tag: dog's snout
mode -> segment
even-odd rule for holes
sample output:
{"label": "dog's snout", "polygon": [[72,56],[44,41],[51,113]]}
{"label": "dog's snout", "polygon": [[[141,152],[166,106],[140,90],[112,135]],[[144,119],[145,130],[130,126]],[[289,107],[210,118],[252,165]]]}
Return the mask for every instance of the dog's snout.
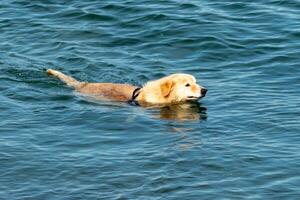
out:
{"label": "dog's snout", "polygon": [[204,88],[201,88],[201,93],[204,97],[205,96],[208,90]]}

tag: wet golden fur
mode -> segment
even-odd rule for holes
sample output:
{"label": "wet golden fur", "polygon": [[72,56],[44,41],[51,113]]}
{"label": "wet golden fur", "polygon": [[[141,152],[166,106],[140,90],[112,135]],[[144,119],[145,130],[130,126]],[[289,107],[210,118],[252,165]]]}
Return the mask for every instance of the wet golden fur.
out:
{"label": "wet golden fur", "polygon": [[[136,99],[140,105],[153,104],[166,104],[184,102],[192,100],[196,100],[202,97],[204,97],[206,92],[204,88],[196,83],[196,79],[192,75],[186,74],[173,74],[154,81],[151,81],[145,84],[140,91],[140,93]],[[94,83],[80,82],[71,77],[64,74],[56,70],[48,69],[47,73],[56,77],[60,79],[64,82],[69,86],[73,87],[77,91],[83,94],[90,95],[94,95],[108,99],[125,102],[131,100],[132,94],[137,87],[132,85],[127,84],[105,83]]]}

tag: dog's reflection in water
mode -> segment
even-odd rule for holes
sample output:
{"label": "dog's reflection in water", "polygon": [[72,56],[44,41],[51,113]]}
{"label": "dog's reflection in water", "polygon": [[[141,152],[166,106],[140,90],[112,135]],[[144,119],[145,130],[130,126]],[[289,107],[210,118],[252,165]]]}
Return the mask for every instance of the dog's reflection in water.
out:
{"label": "dog's reflection in water", "polygon": [[188,121],[193,120],[191,121],[200,120],[204,120],[207,118],[206,111],[207,109],[198,102],[191,102],[187,103],[181,104],[168,105],[162,106],[158,108],[159,113],[154,117],[157,117],[163,119],[173,120],[184,121]]}
{"label": "dog's reflection in water", "polygon": [[[145,108],[150,110],[150,115],[152,115],[156,118],[172,120],[183,121],[194,121],[205,120],[207,117],[206,113],[207,109],[198,102],[194,102],[189,102],[180,104],[158,105],[145,105],[144,109]],[[78,95],[79,97],[83,97],[84,100],[86,100],[91,103],[94,103],[107,106],[118,108],[125,106],[129,106],[128,105],[127,103],[123,104],[119,104],[118,102],[113,103],[102,98],[101,97]],[[132,120],[133,119],[138,116],[132,115],[131,115],[130,119]]]}

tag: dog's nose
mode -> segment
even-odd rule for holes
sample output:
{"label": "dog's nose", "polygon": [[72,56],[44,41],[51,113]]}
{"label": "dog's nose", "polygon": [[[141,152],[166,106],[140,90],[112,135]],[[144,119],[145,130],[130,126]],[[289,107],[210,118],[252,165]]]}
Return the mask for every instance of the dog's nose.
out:
{"label": "dog's nose", "polygon": [[205,96],[208,90],[204,88],[201,88],[201,93],[204,97]]}

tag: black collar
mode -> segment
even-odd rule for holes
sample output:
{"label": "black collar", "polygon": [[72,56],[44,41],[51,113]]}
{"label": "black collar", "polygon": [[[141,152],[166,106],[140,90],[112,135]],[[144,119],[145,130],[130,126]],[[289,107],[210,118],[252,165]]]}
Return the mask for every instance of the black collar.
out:
{"label": "black collar", "polygon": [[139,88],[137,88],[133,91],[131,99],[127,102],[132,105],[136,105],[139,106],[139,104],[137,100],[135,99],[139,96],[141,88],[137,87]]}

